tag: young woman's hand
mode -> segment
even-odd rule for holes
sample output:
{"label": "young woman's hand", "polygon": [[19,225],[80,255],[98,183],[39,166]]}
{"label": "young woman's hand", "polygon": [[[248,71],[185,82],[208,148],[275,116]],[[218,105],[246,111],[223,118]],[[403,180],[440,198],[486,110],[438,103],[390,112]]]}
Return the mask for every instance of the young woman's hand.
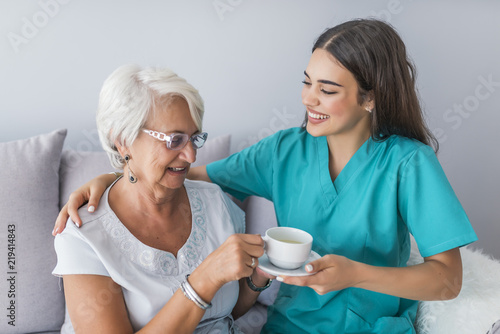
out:
{"label": "young woman's hand", "polygon": [[307,286],[315,290],[318,294],[322,295],[329,292],[343,289],[357,285],[356,284],[356,271],[358,263],[343,256],[328,254],[319,259],[309,263],[305,266],[307,271],[314,274],[307,276],[294,277],[288,276],[281,276],[276,279],[287,284],[301,286]]}
{"label": "young woman's hand", "polygon": [[110,174],[103,174],[91,180],[76,190],[71,194],[67,203],[62,208],[56,220],[54,228],[52,233],[54,236],[63,231],[69,216],[79,228],[82,224],[81,220],[78,214],[78,209],[88,201],[88,212],[94,212],[98,205],[100,199],[105,191],[116,179],[116,175]]}
{"label": "young woman's hand", "polygon": [[424,258],[424,262],[419,264],[405,267],[383,267],[370,265],[350,260],[342,256],[334,255],[327,255],[310,263],[311,267],[305,268],[314,275],[302,277],[278,277],[277,280],[288,284],[312,287],[318,294],[322,294],[350,287],[355,287],[412,300],[446,300],[456,298],[461,290],[462,282],[462,264],[459,247]]}

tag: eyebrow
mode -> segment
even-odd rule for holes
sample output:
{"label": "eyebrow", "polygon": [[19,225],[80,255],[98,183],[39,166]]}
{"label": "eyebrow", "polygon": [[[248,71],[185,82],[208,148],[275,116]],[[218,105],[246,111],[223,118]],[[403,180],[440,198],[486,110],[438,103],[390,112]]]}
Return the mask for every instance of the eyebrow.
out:
{"label": "eyebrow", "polygon": [[[336,86],[340,87],[344,87],[343,86],[333,81],[321,79],[322,80],[316,80],[320,83],[322,83]],[[306,71],[304,71],[305,76],[310,79],[310,78]]]}

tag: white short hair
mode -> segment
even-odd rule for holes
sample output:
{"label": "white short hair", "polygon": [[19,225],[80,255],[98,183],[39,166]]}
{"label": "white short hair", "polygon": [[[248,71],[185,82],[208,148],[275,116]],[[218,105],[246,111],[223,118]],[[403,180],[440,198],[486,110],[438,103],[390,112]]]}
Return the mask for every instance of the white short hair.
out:
{"label": "white short hair", "polygon": [[101,90],[100,95],[96,121],[101,144],[108,155],[113,168],[123,169],[124,161],[115,145],[115,140],[123,146],[130,146],[137,137],[140,131],[157,105],[168,102],[173,97],[181,97],[187,102],[192,118],[197,127],[201,132],[204,109],[204,103],[197,90],[184,79],[178,76],[168,68],[142,68],[136,65],[126,65],[118,68],[106,79]]}

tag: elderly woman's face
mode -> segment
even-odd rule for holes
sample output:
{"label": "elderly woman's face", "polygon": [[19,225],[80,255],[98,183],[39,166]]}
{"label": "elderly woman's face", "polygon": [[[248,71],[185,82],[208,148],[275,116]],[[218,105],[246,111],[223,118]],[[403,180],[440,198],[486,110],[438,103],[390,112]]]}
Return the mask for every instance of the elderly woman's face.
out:
{"label": "elderly woman's face", "polygon": [[[182,186],[190,166],[196,159],[196,152],[190,140],[185,147],[179,150],[171,150],[167,148],[166,143],[150,136],[147,133],[141,132],[130,149],[133,160],[131,167],[137,178],[145,185],[157,189],[157,188],[178,189]],[[183,98],[176,97],[166,105],[157,107],[157,110],[146,123],[145,128],[149,130],[157,131],[169,135],[173,133],[184,133],[190,136],[199,132],[191,116],[187,102]]]}

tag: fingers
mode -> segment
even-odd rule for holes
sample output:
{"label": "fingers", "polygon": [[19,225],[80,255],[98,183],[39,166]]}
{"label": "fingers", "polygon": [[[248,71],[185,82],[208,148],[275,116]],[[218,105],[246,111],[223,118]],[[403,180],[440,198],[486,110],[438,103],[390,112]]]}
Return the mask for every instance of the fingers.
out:
{"label": "fingers", "polygon": [[250,265],[252,261],[251,260],[252,257],[256,258],[256,260],[261,257],[264,253],[263,247],[264,243],[260,235],[237,234],[233,234],[227,239],[226,243],[233,246],[233,251],[240,249],[248,255],[249,262],[247,263]]}
{"label": "fingers", "polygon": [[281,275],[276,278],[277,281],[291,285],[302,286],[310,286],[314,285],[309,281],[311,281],[310,276],[297,276],[299,277],[291,276],[281,276]]}
{"label": "fingers", "polygon": [[222,275],[221,279],[225,280],[237,280],[241,278],[250,276],[258,265],[258,258],[264,254],[263,243],[260,235],[233,234],[227,239],[225,243],[218,248],[216,252],[214,252],[211,261],[215,267],[220,268],[218,273]]}
{"label": "fingers", "polygon": [[323,295],[331,291],[338,290],[345,288],[346,287],[338,288],[333,287],[328,284],[328,280],[324,271],[308,276],[297,277],[285,276],[278,276],[276,280],[290,285],[302,286],[306,286],[311,288],[320,295]]}
{"label": "fingers", "polygon": [[[89,212],[93,213],[97,208],[99,202],[102,195],[102,188],[101,188],[97,186],[91,186],[90,189],[90,193],[88,197],[88,212]],[[84,203],[79,204],[83,206]]]}
{"label": "fingers", "polygon": [[[315,278],[313,274],[312,276],[290,277],[292,276],[278,276],[277,279],[278,281],[283,282],[287,284],[302,286],[310,286],[317,283]],[[308,272],[312,274],[319,272],[325,269],[330,265],[328,260],[328,256],[324,256],[324,257],[306,264],[305,269]]]}
{"label": "fingers", "polygon": [[255,245],[259,245],[259,246],[263,247],[264,243],[264,241],[261,236],[262,235],[254,234],[235,234],[235,236],[239,237],[239,238],[247,243]]}
{"label": "fingers", "polygon": [[67,220],[69,216],[67,210],[67,204],[63,206],[63,207],[59,213],[55,223],[54,230],[53,228],[52,235],[54,236],[61,232],[65,228]]}
{"label": "fingers", "polygon": [[323,257],[319,259],[311,262],[309,263],[305,266],[305,270],[310,273],[313,273],[318,272],[325,269],[329,266],[329,262],[328,262],[326,257]]}
{"label": "fingers", "polygon": [[264,253],[263,247],[264,243],[260,235],[238,234],[234,234],[228,237],[226,241],[204,260],[198,269],[201,271],[211,273],[204,276],[211,276],[215,285],[222,285],[230,281],[237,280],[252,275],[259,263],[259,259]]}
{"label": "fingers", "polygon": [[73,192],[70,196],[68,203],[66,204],[67,208],[67,211],[69,216],[75,224],[79,227],[81,227],[82,223],[82,222],[78,214],[78,209],[84,202],[83,197],[80,196],[80,194],[75,195]]}

